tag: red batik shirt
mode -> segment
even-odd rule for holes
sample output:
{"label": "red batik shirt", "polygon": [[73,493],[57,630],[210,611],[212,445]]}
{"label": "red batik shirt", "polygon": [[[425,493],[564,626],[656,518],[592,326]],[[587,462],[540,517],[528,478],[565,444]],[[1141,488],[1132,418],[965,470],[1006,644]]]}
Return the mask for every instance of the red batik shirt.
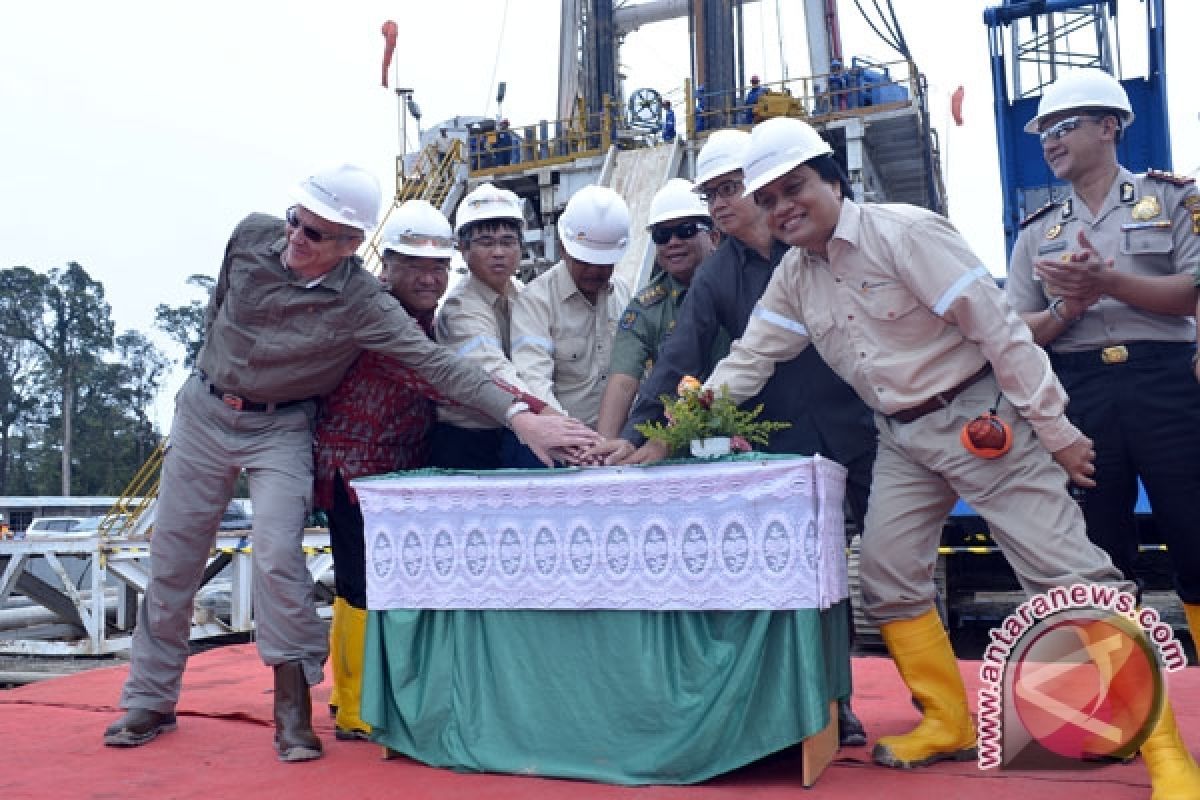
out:
{"label": "red batik shirt", "polygon": [[[353,501],[358,501],[348,482],[359,477],[427,466],[429,453],[429,434],[436,421],[435,403],[447,401],[433,386],[396,359],[366,350],[359,356],[334,391],[322,399],[316,426],[314,448],[314,506],[319,509],[332,508],[335,478],[339,470]],[[433,318],[431,314],[416,320],[432,339]]]}

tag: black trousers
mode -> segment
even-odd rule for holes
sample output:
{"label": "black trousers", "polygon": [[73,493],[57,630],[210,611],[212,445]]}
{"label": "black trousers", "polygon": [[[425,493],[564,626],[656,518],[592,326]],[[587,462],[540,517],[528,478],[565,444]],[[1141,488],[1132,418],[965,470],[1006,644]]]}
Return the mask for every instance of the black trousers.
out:
{"label": "black trousers", "polygon": [[364,519],[359,506],[351,500],[340,471],[335,476],[332,508],[326,510],[335,575],[335,593],[350,605],[359,609],[367,609],[364,525]]}
{"label": "black trousers", "polygon": [[1128,360],[1118,364],[1104,364],[1099,351],[1052,355],[1053,366],[1069,395],[1068,418],[1095,443],[1096,458],[1095,489],[1075,490],[1083,509],[1090,538],[1108,553],[1118,568],[1131,580],[1137,580],[1134,569],[1139,543],[1134,514],[1139,476],[1144,485],[1159,538],[1168,548],[1178,594],[1184,603],[1200,604],[1200,402],[1200,387],[1190,366],[1195,347],[1188,343],[1145,342],[1127,344]]}

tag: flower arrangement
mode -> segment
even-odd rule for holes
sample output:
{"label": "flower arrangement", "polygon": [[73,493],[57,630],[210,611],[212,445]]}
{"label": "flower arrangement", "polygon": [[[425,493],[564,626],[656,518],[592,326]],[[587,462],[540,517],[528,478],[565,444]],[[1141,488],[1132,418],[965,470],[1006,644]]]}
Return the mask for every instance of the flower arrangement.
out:
{"label": "flower arrangement", "polygon": [[702,384],[693,376],[684,376],[678,385],[675,399],[662,394],[667,423],[649,422],[637,425],[636,429],[649,439],[663,441],[674,454],[688,451],[692,441],[718,437],[730,437],[733,452],[745,452],[752,449],[751,443],[766,446],[771,432],[791,427],[789,422],[761,421],[757,419],[763,409],[762,403],[752,410],[741,410],[731,399],[725,386],[721,387],[719,393],[703,389]]}

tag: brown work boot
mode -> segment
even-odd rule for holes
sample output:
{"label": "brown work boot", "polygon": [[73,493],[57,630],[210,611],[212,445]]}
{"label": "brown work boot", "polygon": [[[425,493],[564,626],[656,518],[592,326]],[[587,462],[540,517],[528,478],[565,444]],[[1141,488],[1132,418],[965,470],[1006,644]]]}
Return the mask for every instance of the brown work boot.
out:
{"label": "brown work boot", "polygon": [[173,731],[177,728],[175,713],[171,712],[161,712],[140,708],[131,708],[118,720],[106,728],[104,735],[104,745],[116,747],[134,747],[147,743],[162,733]]}
{"label": "brown work boot", "polygon": [[313,760],[322,756],[322,746],[312,727],[311,695],[302,664],[298,661],[291,661],[274,666],[274,719],[276,727],[275,744],[281,761],[288,762]]}

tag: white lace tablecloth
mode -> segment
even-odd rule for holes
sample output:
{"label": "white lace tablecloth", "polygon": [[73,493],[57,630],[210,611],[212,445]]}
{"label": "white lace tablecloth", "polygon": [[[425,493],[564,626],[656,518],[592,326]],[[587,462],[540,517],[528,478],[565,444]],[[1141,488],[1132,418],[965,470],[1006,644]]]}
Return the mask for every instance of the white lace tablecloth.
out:
{"label": "white lace tablecloth", "polygon": [[369,609],[567,609],[716,610],[825,609],[847,596],[843,504],[845,470],[834,462],[818,457],[783,457],[657,466],[461,474],[404,473],[354,481],[364,515]]}

